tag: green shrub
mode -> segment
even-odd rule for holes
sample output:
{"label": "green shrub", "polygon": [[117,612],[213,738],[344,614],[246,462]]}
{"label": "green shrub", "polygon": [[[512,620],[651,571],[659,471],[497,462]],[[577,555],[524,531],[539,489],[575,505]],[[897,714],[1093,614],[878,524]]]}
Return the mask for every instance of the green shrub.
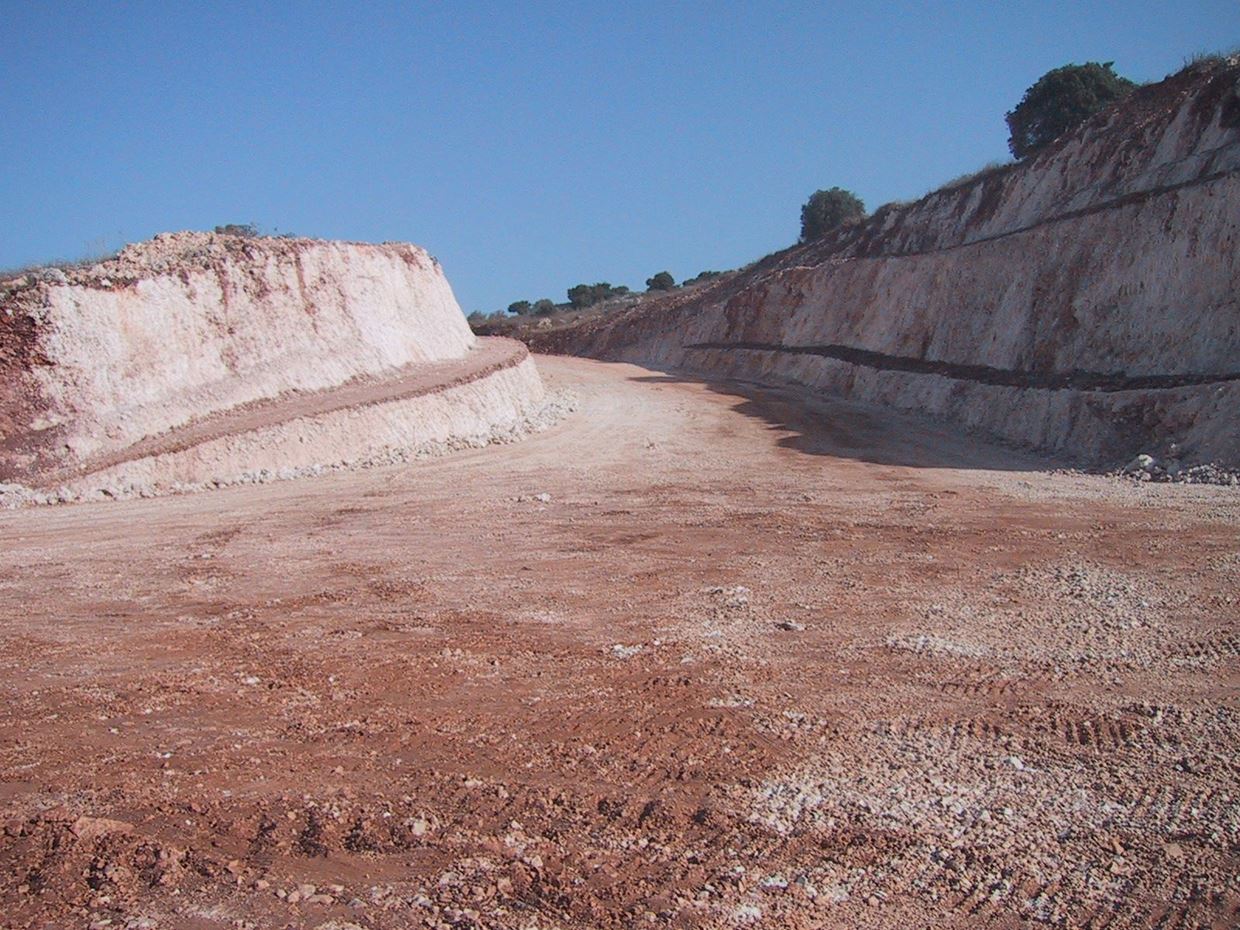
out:
{"label": "green shrub", "polygon": [[580,310],[612,298],[629,294],[629,288],[625,286],[613,286],[606,282],[600,282],[592,285],[580,284],[569,288],[567,292],[568,299],[573,308]]}
{"label": "green shrub", "polygon": [[648,291],[662,291],[674,289],[676,285],[673,277],[668,271],[661,271],[646,280],[646,283]]}
{"label": "green shrub", "polygon": [[1114,72],[1112,63],[1088,62],[1082,65],[1070,64],[1047,72],[1027,90],[1018,105],[1004,116],[1010,132],[1009,149],[1016,158],[1025,158],[1077,126],[1089,117],[1130,93],[1138,85]]}
{"label": "green shrub", "polygon": [[862,218],[865,214],[864,203],[853,193],[838,187],[834,187],[828,190],[820,190],[811,195],[801,211],[801,241],[806,242],[819,238],[845,222]]}
{"label": "green shrub", "polygon": [[693,278],[688,279],[683,282],[683,286],[692,286],[722,276],[723,272],[706,270],[701,272]]}
{"label": "green shrub", "polygon": [[527,300],[522,300],[511,303],[506,310],[510,314],[520,316],[527,315],[532,312],[532,304]]}

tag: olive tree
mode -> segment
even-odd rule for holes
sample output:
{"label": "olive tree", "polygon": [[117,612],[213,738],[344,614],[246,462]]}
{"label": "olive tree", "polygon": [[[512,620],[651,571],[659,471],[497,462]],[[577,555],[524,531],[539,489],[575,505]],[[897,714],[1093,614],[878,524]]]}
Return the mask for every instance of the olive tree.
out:
{"label": "olive tree", "polygon": [[1132,91],[1138,85],[1114,72],[1112,63],[1088,62],[1082,65],[1071,64],[1049,71],[1028,88],[1018,105],[1004,116],[1010,132],[1009,149],[1016,158],[1025,158],[1077,126],[1089,117]]}
{"label": "olive tree", "polygon": [[808,242],[818,238],[847,221],[861,218],[866,214],[863,201],[852,192],[838,187],[833,187],[828,190],[820,190],[811,195],[801,211],[801,241]]}
{"label": "olive tree", "polygon": [[649,291],[653,291],[670,290],[675,288],[675,281],[672,275],[666,271],[661,271],[646,280],[646,284]]}

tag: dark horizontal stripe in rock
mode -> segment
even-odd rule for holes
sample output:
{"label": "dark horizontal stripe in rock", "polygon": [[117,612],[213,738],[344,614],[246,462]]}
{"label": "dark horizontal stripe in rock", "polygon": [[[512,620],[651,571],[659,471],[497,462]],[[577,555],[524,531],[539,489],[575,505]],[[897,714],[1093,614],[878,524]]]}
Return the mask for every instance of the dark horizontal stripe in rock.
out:
{"label": "dark horizontal stripe in rock", "polygon": [[1121,372],[1096,372],[1076,370],[1062,373],[1025,371],[930,360],[916,357],[892,355],[839,344],[794,346],[757,342],[732,342],[728,343],[698,343],[685,346],[688,350],[731,350],[762,351],[823,357],[878,370],[934,375],[988,385],[1049,390],[1072,390],[1107,392],[1166,389],[1227,382],[1240,380],[1240,372],[1217,374],[1186,373],[1180,374],[1127,375]]}
{"label": "dark horizontal stripe in rock", "polygon": [[[1235,169],[1224,169],[1183,181],[1129,192],[1101,202],[1077,209],[1046,216],[1034,223],[942,245],[923,248],[884,249],[880,246],[861,244],[856,257],[870,259],[905,258],[951,251],[992,242],[1034,231],[1045,226],[1079,219],[1112,210],[1143,203],[1159,197],[1237,176],[1240,172]],[[875,241],[881,241],[884,235],[878,234]]]}

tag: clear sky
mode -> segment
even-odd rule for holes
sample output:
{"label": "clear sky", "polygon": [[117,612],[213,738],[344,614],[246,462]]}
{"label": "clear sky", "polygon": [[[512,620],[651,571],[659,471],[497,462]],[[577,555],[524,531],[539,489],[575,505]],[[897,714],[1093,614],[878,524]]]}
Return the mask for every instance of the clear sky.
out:
{"label": "clear sky", "polygon": [[4,125],[0,185],[0,267],[86,255],[166,231],[254,221],[265,229],[367,241],[408,240],[425,246],[442,261],[464,309],[491,311],[521,298],[564,300],[568,285],[604,280],[637,288],[663,268],[680,280],[701,270],[735,267],[795,241],[800,206],[813,190],[838,185],[855,190],[869,206],[917,197],[953,177],[1007,157],[1004,114],[1044,71],[1069,62],[1115,60],[1117,72],[1139,81],[1162,79],[1194,52],[1240,46],[1240,1],[837,3],[747,2],[382,3],[374,2],[77,2],[0,0],[5,40],[0,63],[0,110]]}

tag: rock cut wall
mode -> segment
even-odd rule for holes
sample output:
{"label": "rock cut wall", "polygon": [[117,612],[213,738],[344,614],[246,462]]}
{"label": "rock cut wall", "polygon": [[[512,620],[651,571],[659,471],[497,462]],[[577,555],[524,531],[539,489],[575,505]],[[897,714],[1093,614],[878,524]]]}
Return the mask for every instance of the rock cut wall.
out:
{"label": "rock cut wall", "polygon": [[[44,485],[62,475],[82,476],[95,467],[131,458],[128,452],[161,437],[191,436],[202,423],[238,421],[229,412],[272,409],[272,420],[281,420],[280,405],[300,402],[350,386],[410,377],[410,371],[476,368],[475,342],[438,263],[421,248],[406,244],[369,244],[178,232],[129,247],[113,259],[87,267],[43,269],[0,282],[0,481]],[[367,436],[332,436],[331,447],[342,456],[351,442],[357,455],[366,450]],[[522,382],[531,402],[542,398],[535,371]],[[211,463],[201,457],[198,475],[180,474],[177,480],[213,478]],[[484,431],[487,413],[474,400],[474,432]],[[279,457],[273,461],[249,460],[246,467],[277,469],[287,464]],[[404,408],[430,409],[425,399]],[[513,352],[510,364],[529,369]]]}
{"label": "rock cut wall", "polygon": [[860,399],[939,415],[1013,441],[1098,463],[1174,441],[1190,459],[1240,462],[1240,66],[1233,62],[1188,70],[1143,89],[1030,160],[984,173],[908,204],[883,207],[864,223],[778,254],[725,281],[534,345],[719,375],[798,383]]}

